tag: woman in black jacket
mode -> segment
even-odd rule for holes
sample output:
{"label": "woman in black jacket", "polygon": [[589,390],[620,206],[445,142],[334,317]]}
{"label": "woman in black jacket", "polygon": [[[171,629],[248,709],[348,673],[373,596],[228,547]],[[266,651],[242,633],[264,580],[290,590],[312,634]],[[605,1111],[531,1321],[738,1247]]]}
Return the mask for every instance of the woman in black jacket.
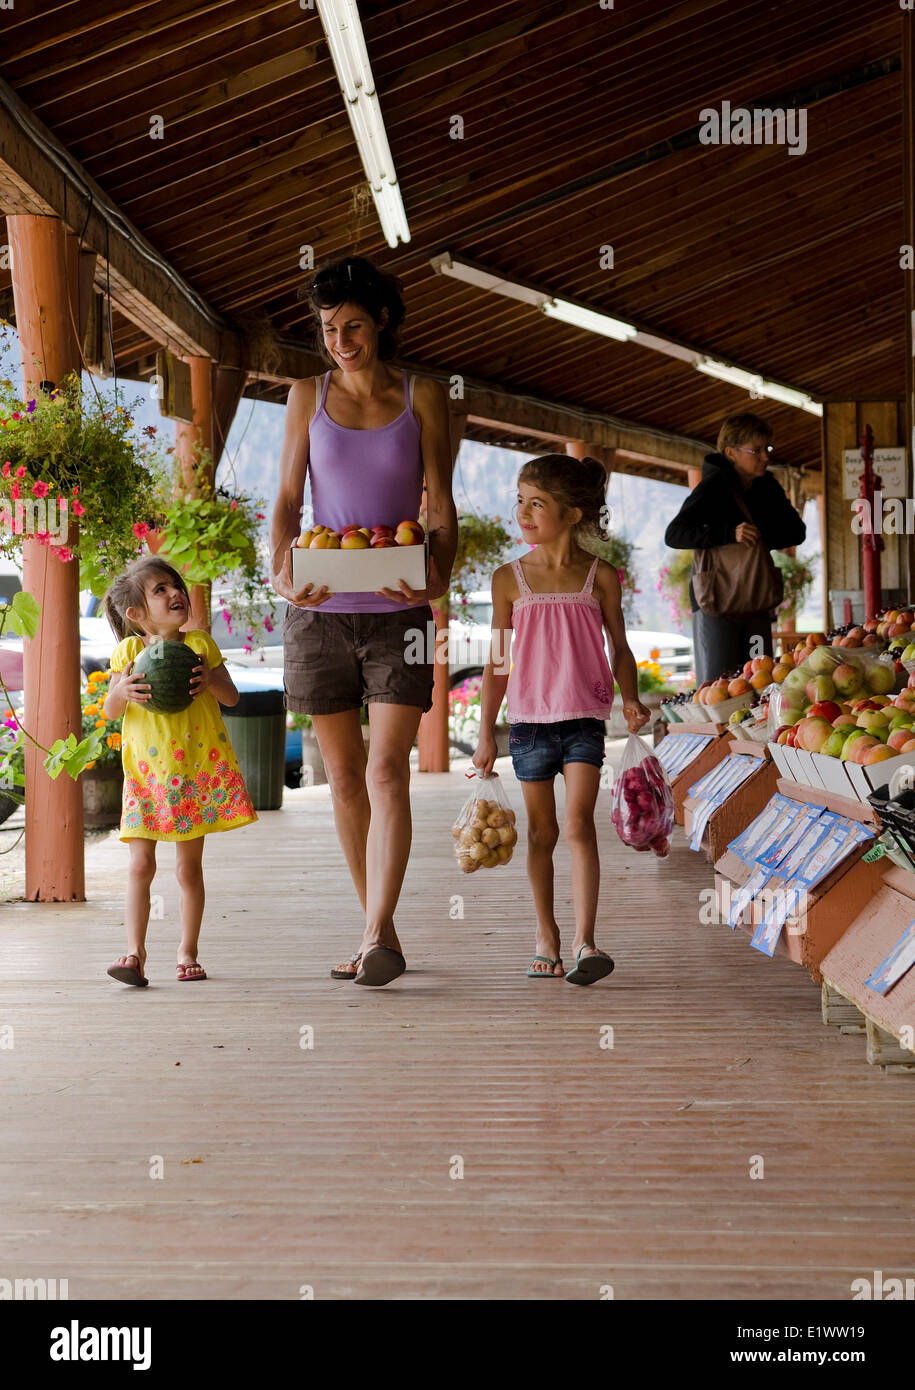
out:
{"label": "woman in black jacket", "polygon": [[[700,483],[691,491],[665,533],[665,543],[672,549],[706,549],[736,542],[750,546],[763,544],[770,550],[784,550],[805,540],[806,526],[775,478],[767,471],[773,431],[765,421],[748,413],[728,417],[719,431],[717,451],[706,456]],[[741,666],[748,658],[772,652],[771,637],[772,614],[767,612],[712,616],[699,611],[691,580],[690,587],[697,683],[712,680]],[[737,500],[740,495],[753,520],[748,521]]]}

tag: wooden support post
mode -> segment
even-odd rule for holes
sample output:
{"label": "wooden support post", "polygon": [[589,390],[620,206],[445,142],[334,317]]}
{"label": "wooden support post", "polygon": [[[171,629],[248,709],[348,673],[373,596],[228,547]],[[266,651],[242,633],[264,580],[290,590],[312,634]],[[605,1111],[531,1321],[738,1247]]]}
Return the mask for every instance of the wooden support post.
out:
{"label": "wooden support post", "polygon": [[[915,248],[915,99],[915,19],[910,10],[902,8],[900,14],[902,104],[903,112],[902,169],[904,227],[903,243]],[[915,269],[903,270],[905,301],[905,352],[904,442],[907,452],[908,497],[913,495],[913,466],[915,462],[915,334],[912,329],[915,312]],[[907,596],[911,597],[915,591],[915,536],[908,535],[904,543],[904,570],[899,582],[906,585]]]}
{"label": "wooden support post", "polygon": [[[79,272],[76,240],[55,217],[17,215],[7,217],[14,301],[26,393],[34,393],[42,380],[59,384],[71,371],[79,372]],[[23,588],[39,601],[42,611],[37,637],[24,642],[25,726],[45,748],[71,733],[81,738],[79,603],[79,569],[77,561],[65,563],[35,540],[25,540],[23,547]],[[53,781],[43,769],[43,754],[27,742],[25,758],[26,796],[26,898],[31,901],[69,901],[85,899],[82,786],[64,773]],[[77,522],[73,518],[67,541],[72,545],[77,540]]]}
{"label": "wooden support post", "polygon": [[[209,357],[190,357],[185,359],[190,366],[193,413],[193,424],[176,422],[176,455],[179,466],[179,475],[176,479],[176,489],[194,492],[198,490],[194,471],[195,447],[198,443],[215,458],[213,398],[213,364]],[[210,585],[195,585],[190,587],[191,615],[187,630],[210,630]],[[213,484],[215,476],[215,462],[208,471],[208,481]]]}
{"label": "wooden support post", "polygon": [[[436,633],[435,664],[432,707],[421,717],[417,739],[420,772],[448,772],[450,764],[449,714],[450,674],[448,655],[449,648],[448,637],[450,613],[448,593],[432,603]],[[453,471],[467,419],[466,414],[450,414],[449,419]]]}

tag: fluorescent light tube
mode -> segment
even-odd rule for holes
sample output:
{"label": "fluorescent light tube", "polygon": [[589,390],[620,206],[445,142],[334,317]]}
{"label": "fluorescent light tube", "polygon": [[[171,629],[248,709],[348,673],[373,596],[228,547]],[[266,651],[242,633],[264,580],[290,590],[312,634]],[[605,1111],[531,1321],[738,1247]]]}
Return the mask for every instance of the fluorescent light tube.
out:
{"label": "fluorescent light tube", "polygon": [[576,327],[606,336],[618,341],[626,341],[634,337],[638,330],[633,326],[607,315],[558,298],[545,300],[541,310],[549,316]]}
{"label": "fluorescent light tube", "polygon": [[432,259],[430,263],[437,273],[452,277],[480,288],[528,303],[539,309],[549,300],[550,296],[459,261],[454,261],[448,252]]}

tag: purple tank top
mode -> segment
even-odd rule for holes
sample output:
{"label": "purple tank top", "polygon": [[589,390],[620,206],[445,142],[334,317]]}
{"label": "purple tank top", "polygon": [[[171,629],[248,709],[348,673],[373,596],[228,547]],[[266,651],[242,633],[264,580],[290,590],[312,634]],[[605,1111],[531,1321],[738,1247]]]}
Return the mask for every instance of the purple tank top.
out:
{"label": "purple tank top", "polygon": [[[309,430],[309,467],[314,522],[338,530],[351,523],[368,526],[387,525],[395,528],[401,520],[417,519],[421,505],[424,471],[420,446],[421,426],[410,408],[407,373],[403,371],[404,410],[392,423],[373,429],[354,429],[339,425],[326,414],[325,402],[331,371],[324,376],[320,400]],[[412,605],[369,592],[335,594],[313,611],[320,612],[393,612]]]}

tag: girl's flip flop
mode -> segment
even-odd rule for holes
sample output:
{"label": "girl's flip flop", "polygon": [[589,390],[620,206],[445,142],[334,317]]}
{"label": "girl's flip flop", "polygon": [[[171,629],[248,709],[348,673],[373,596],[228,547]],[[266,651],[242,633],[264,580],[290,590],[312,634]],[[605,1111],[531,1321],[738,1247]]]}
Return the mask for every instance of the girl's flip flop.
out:
{"label": "girl's flip flop", "polygon": [[192,962],[187,964],[176,964],[177,977],[179,982],[189,982],[193,981],[204,980],[208,978],[205,971],[202,967],[199,967],[201,973],[192,975],[185,973],[194,966],[199,966],[199,962]]}
{"label": "girl's flip flop", "polygon": [[[554,960],[539,955],[535,955],[529,968],[526,973],[529,978],[553,978],[558,979],[563,976],[554,974],[556,965],[562,966],[561,957]],[[534,970],[533,965],[537,962],[543,962],[548,964],[552,968],[548,971],[542,972]]]}
{"label": "girl's flip flop", "polygon": [[606,953],[599,951],[595,954],[582,958],[582,953],[588,947],[582,947],[577,954],[575,967],[565,974],[565,978],[567,982],[583,985],[588,985],[610,974],[614,968],[614,962]]}
{"label": "girl's flip flop", "polygon": [[385,985],[405,972],[407,965],[402,954],[394,949],[382,946],[374,946],[363,955],[361,968],[355,977],[355,982],[363,985],[376,986]]}
{"label": "girl's flip flop", "polygon": [[108,968],[107,974],[120,982],[138,987],[147,987],[149,982],[147,978],[142,975],[139,969],[139,959],[133,952],[124,958],[137,960],[136,966],[114,964]]}

